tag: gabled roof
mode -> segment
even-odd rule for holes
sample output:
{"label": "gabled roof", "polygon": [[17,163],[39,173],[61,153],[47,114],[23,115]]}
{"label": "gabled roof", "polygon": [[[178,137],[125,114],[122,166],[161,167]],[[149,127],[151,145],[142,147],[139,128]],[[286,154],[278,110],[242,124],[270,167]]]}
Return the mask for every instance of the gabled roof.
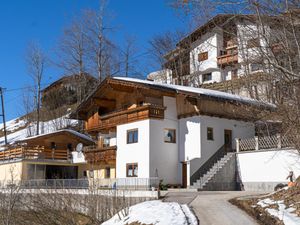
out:
{"label": "gabled roof", "polygon": [[45,138],[62,134],[66,134],[71,135],[82,140],[91,144],[95,143],[94,142],[94,140],[88,136],[84,134],[78,132],[74,130],[68,129],[64,129],[56,131],[50,133],[42,134],[34,136],[21,139],[16,142],[25,142],[29,140],[32,140],[41,138]]}
{"label": "gabled roof", "polygon": [[155,87],[158,87],[170,89],[176,91],[176,93],[191,94],[201,95],[213,98],[224,99],[224,100],[240,102],[241,103],[250,104],[258,106],[263,106],[270,107],[272,108],[277,106],[274,105],[266,102],[260,101],[250,98],[232,94],[224,92],[213,90],[202,88],[198,88],[187,86],[168,84],[157,83],[153,81],[137,79],[135,78],[115,77],[112,79],[120,80],[148,85]]}
{"label": "gabled roof", "polygon": [[124,77],[113,77],[109,78],[106,78],[86,99],[82,101],[75,111],[69,117],[78,119],[80,112],[87,112],[92,99],[96,94],[101,92],[105,86],[108,86],[112,84],[120,84],[126,86],[141,88],[144,88],[162,91],[162,95],[171,95],[175,96],[178,94],[182,94],[190,96],[197,97],[204,96],[216,101],[225,101],[238,103],[260,107],[270,110],[275,110],[276,106],[272,104],[266,102],[260,101],[253,99],[219,91],[201,88],[190,87],[186,86],[167,84],[158,83],[153,81]]}

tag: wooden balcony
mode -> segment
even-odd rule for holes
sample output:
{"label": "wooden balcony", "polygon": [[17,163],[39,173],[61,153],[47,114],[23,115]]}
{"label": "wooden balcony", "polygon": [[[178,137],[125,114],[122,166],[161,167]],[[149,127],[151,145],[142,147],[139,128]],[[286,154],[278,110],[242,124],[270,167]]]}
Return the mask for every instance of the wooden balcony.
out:
{"label": "wooden balcony", "polygon": [[124,124],[137,121],[151,118],[162,119],[164,118],[164,113],[165,107],[161,106],[153,105],[141,105],[143,106],[138,106],[136,107],[123,110],[115,111],[105,115],[100,116],[98,120],[93,120],[92,123],[88,123],[86,124],[86,128],[87,132],[91,132],[96,131],[105,130],[116,127],[118,125]]}
{"label": "wooden balcony", "polygon": [[16,147],[2,151],[0,153],[0,161],[13,160],[22,159],[47,160],[69,160],[70,158],[68,152],[68,150],[64,149],[56,149],[54,150],[45,148],[40,146],[32,147],[27,147],[19,146],[21,147]]}
{"label": "wooden balcony", "polygon": [[233,49],[228,50],[224,52],[222,52],[222,54],[218,57],[217,58],[217,62],[219,66],[225,66],[234,64],[238,63],[238,53],[237,48],[233,48]]}
{"label": "wooden balcony", "polygon": [[115,163],[116,158],[116,154],[117,146],[112,146],[99,148],[96,146],[89,146],[84,148],[85,159],[90,163],[94,163],[98,162],[106,164],[110,162]]}

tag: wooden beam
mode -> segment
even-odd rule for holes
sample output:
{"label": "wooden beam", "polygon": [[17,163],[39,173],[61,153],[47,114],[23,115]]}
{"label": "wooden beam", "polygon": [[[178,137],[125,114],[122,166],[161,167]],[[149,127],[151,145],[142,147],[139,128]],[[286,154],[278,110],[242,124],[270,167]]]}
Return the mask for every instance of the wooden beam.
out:
{"label": "wooden beam", "polygon": [[100,98],[94,97],[92,100],[95,105],[105,107],[114,107],[116,103],[116,100],[112,99]]}

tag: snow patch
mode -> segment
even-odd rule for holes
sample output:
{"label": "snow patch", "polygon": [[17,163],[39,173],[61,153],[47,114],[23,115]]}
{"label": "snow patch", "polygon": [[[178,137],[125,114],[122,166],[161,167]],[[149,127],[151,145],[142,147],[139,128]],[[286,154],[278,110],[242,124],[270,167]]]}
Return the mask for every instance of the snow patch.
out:
{"label": "snow patch", "polygon": [[109,220],[103,223],[102,225],[122,225],[129,224],[135,222],[146,224],[165,225],[169,224],[176,225],[197,225],[198,223],[196,218],[187,205],[181,205],[177,203],[173,202],[161,202],[160,200],[148,201],[129,207],[129,214],[126,216],[122,216],[122,213],[117,214]]}
{"label": "snow patch", "polygon": [[[262,207],[271,215],[278,218],[279,219],[286,225],[299,225],[300,223],[300,217],[297,216],[297,214],[293,213],[296,209],[291,207],[289,208],[286,207],[283,200],[278,201],[274,201],[269,198],[268,198],[261,200],[256,204]],[[278,209],[270,208],[268,208],[268,206],[273,205],[276,204],[278,205]]]}

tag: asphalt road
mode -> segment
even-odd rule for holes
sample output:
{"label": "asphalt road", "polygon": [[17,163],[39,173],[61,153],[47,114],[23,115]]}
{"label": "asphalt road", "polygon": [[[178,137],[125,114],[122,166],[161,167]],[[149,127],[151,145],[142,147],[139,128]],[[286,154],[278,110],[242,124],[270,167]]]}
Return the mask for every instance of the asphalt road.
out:
{"label": "asphalt road", "polygon": [[204,191],[202,192],[169,192],[165,197],[164,201],[173,201],[178,202],[182,204],[187,204],[191,207],[198,218],[200,222],[200,225],[258,225],[258,223],[244,212],[235,206],[229,203],[228,200],[237,197],[260,194],[262,193],[246,192],[237,191],[223,192],[215,192]]}

